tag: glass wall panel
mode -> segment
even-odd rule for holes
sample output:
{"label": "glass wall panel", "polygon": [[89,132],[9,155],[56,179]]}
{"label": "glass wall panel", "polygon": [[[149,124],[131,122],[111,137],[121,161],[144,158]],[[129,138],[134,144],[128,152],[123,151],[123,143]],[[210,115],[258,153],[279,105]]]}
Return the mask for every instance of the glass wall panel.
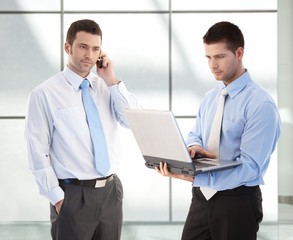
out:
{"label": "glass wall panel", "polygon": [[0,11],[56,11],[61,10],[61,0],[44,0],[40,1],[32,0],[1,0],[0,9]]}
{"label": "glass wall panel", "polygon": [[169,5],[169,1],[163,0],[142,0],[138,1],[132,0],[123,0],[125,1],[117,0],[87,0],[85,4],[80,4],[84,2],[83,1],[77,0],[64,0],[64,10],[67,11],[84,11],[82,10],[91,11],[151,11],[168,10]]}
{"label": "glass wall panel", "polygon": [[208,11],[235,10],[276,10],[277,8],[277,0],[236,0],[238,1],[232,0],[204,0],[200,1],[188,0],[181,1],[183,0],[172,0],[172,10],[174,11],[178,10],[189,11],[193,10],[200,11],[204,10]]}
{"label": "glass wall panel", "polygon": [[[189,182],[181,180],[175,179],[173,180],[172,181],[172,214],[172,221],[185,221],[189,208],[191,202],[192,194],[192,184]],[[184,139],[186,139],[188,134],[193,127],[195,123],[196,119],[194,118],[182,118],[178,119],[177,117],[177,122],[181,132]]]}
{"label": "glass wall panel", "polygon": [[124,190],[124,221],[128,222],[137,221],[169,221],[169,179],[158,174],[155,170],[147,168],[144,163],[145,163],[140,151],[132,134],[128,129],[121,128],[121,143],[119,147],[121,150],[121,166],[119,172],[118,172],[123,184]]}
{"label": "glass wall panel", "polygon": [[72,22],[81,18],[89,18],[94,20],[100,24],[103,32],[103,41],[102,48],[114,62],[117,76],[127,84],[129,90],[133,92],[139,99],[144,108],[168,109],[169,99],[169,81],[168,26],[168,15],[164,14],[96,14],[89,15],[66,14],[64,18],[65,25],[64,30],[66,31]]}
{"label": "glass wall panel", "polygon": [[61,39],[60,22],[60,16],[57,14],[0,14],[0,35],[1,39],[0,44],[1,51],[0,60],[2,64],[0,66],[0,77],[1,81],[0,96],[0,116],[23,116],[25,112],[26,103],[28,95],[32,88],[46,79],[60,69],[61,62],[60,37]]}
{"label": "glass wall panel", "polygon": [[[210,26],[219,21],[230,21],[238,25],[241,29],[245,37],[245,46],[244,65],[249,71],[253,79],[264,87],[276,98],[277,88],[277,68],[276,13],[250,13],[222,14],[173,14],[172,21],[172,85],[173,92],[172,99],[172,108],[176,115],[195,115],[198,108],[199,102],[205,92],[215,86],[215,80],[209,69],[205,55],[202,40],[203,36]],[[246,19],[250,19],[249,23]]]}
{"label": "glass wall panel", "polygon": [[49,204],[47,200],[39,195],[37,186],[31,173],[28,168],[28,164],[26,150],[24,144],[24,120],[6,120],[0,119],[0,175],[1,193],[0,202],[1,208],[0,221],[49,221]]}

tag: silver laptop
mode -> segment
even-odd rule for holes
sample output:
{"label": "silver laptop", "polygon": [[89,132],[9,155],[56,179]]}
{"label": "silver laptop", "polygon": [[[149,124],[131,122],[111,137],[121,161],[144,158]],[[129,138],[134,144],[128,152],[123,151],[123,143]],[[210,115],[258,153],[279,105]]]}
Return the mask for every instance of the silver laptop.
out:
{"label": "silver laptop", "polygon": [[205,158],[191,159],[191,158],[176,121],[175,117],[171,111],[148,110],[142,109],[137,110],[126,110],[126,118],[130,128],[145,160],[145,165],[149,168],[154,168],[159,166],[160,162],[166,162],[170,172],[194,176],[204,172],[217,171],[238,166],[242,162],[230,160],[222,160]]}

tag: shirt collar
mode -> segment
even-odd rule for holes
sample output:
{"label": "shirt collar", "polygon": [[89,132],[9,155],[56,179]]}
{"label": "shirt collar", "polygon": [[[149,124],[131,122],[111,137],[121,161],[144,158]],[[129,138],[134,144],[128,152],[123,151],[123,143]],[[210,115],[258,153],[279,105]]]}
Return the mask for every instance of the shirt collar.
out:
{"label": "shirt collar", "polygon": [[[71,85],[74,89],[76,91],[78,91],[80,86],[80,85],[85,78],[82,77],[77,74],[73,71],[67,66],[64,67],[63,73],[66,79]],[[90,83],[91,88],[93,85],[94,75],[91,71],[86,77]]]}
{"label": "shirt collar", "polygon": [[250,75],[248,71],[246,69],[245,73],[244,73],[239,77],[227,86],[227,91],[230,98],[233,98],[240,92],[248,85],[248,83],[252,81]]}

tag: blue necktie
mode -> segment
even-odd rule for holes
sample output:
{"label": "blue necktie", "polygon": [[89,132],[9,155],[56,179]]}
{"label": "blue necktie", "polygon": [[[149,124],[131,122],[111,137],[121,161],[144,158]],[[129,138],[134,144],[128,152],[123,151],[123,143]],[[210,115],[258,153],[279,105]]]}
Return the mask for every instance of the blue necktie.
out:
{"label": "blue necktie", "polygon": [[101,125],[98,111],[94,102],[90,94],[89,82],[86,78],[81,84],[80,87],[82,91],[82,99],[85,111],[90,132],[93,145],[95,161],[97,171],[103,176],[107,176],[109,169],[109,163],[108,150],[106,142]]}

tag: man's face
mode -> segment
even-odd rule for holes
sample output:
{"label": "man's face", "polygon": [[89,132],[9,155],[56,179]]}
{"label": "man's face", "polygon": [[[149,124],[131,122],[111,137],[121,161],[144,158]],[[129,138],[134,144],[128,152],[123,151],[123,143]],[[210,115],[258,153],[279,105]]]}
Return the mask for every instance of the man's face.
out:
{"label": "man's face", "polygon": [[72,47],[67,41],[65,44],[65,50],[68,55],[68,67],[76,73],[82,77],[86,77],[89,73],[91,69],[96,63],[101,53],[101,40],[100,36],[91,34],[83,31],[76,33],[76,37],[72,45]]}
{"label": "man's face", "polygon": [[233,81],[241,75],[243,68],[242,64],[243,48],[239,48],[233,52],[227,49],[227,45],[223,41],[218,43],[210,44],[204,44],[205,52],[208,62],[210,68],[216,80],[221,80],[227,85]]}

